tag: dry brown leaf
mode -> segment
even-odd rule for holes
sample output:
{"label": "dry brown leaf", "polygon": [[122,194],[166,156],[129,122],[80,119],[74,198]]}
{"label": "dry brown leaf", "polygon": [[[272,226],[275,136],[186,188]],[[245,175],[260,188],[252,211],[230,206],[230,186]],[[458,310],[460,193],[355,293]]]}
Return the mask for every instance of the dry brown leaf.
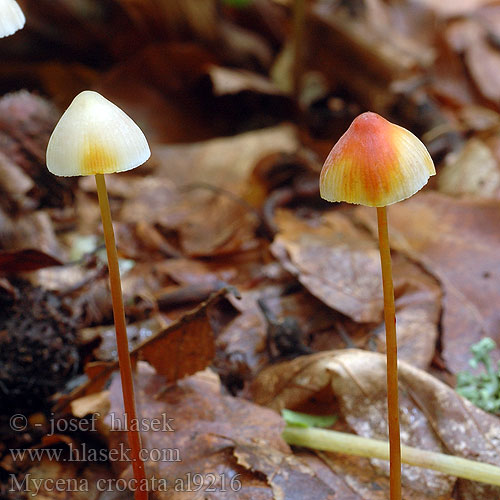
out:
{"label": "dry brown leaf", "polygon": [[[377,242],[365,232],[356,227],[347,216],[337,212],[328,213],[317,219],[308,221],[300,219],[289,212],[280,211],[276,219],[280,231],[272,247],[274,253],[288,270],[297,276],[299,280],[311,293],[333,309],[347,316],[355,322],[378,323],[368,327],[348,321],[331,311],[329,320],[317,310],[302,314],[301,309],[307,302],[301,305],[297,304],[292,310],[301,324],[301,316],[310,324],[303,324],[305,334],[320,333],[311,345],[324,350],[346,345],[336,332],[339,323],[357,346],[369,348],[371,340],[376,340],[377,349],[385,353],[384,325],[381,319],[383,306],[382,301],[380,259]],[[398,341],[401,358],[423,368],[428,367],[433,357],[440,311],[440,289],[435,280],[402,256],[395,256],[394,261],[394,275],[398,328]],[[316,326],[312,326],[310,318],[315,318]]]}
{"label": "dry brown leaf", "polygon": [[257,247],[258,242],[255,237],[255,230],[260,221],[255,211],[244,198],[251,192],[250,176],[257,161],[268,153],[280,151],[291,152],[298,146],[294,127],[281,126],[261,131],[248,133],[228,139],[218,139],[191,145],[163,146],[156,148],[156,162],[160,165],[154,170],[157,177],[134,181],[133,185],[137,186],[123,205],[120,217],[128,222],[146,221],[159,224],[164,232],[175,231],[179,234],[179,242],[184,253],[191,256],[224,255]]}
{"label": "dry brown leaf", "polygon": [[493,3],[491,0],[455,0],[452,2],[442,2],[438,0],[418,0],[418,2],[428,7],[434,11],[441,17],[448,18],[454,18],[462,15],[465,16],[472,13],[483,6]]}
{"label": "dry brown leaf", "polygon": [[[168,479],[170,485],[182,482],[186,485],[186,474],[202,474],[205,480],[204,488],[209,487],[210,477],[214,478],[213,491],[203,491],[203,498],[212,499],[223,497],[230,499],[276,499],[303,500],[305,488],[316,493],[315,499],[334,500],[334,491],[318,478],[311,468],[291,455],[288,447],[280,437],[284,425],[280,416],[269,410],[255,405],[245,400],[222,395],[220,383],[217,376],[208,370],[187,378],[166,388],[164,378],[155,374],[150,366],[140,363],[136,382],[139,413],[149,419],[157,418],[166,420],[174,432],[157,432],[145,430],[142,434],[143,447],[149,450],[178,450],[180,461],[155,460],[153,455],[146,467],[150,475]],[[114,376],[110,389],[111,412],[103,421],[109,427],[113,421],[123,420],[123,413],[119,377]],[[157,499],[184,500],[193,498],[193,492],[187,492],[185,486],[178,491],[158,492]],[[108,428],[109,448],[117,448],[124,443],[125,433]],[[240,491],[232,491],[229,480],[237,473],[242,486]],[[226,477],[227,493],[220,492],[222,474]],[[116,467],[123,469],[127,464],[114,463]],[[130,467],[122,474],[128,478]]]}
{"label": "dry brown leaf", "polygon": [[452,43],[449,39],[449,32],[444,26],[443,31],[440,35],[444,39],[440,42],[442,46],[435,64],[431,71],[432,76],[431,93],[443,101],[461,109],[462,106],[468,106],[472,105],[477,101],[478,93],[467,74],[467,72],[460,54],[455,49]]}
{"label": "dry brown leaf", "polygon": [[484,98],[498,105],[500,99],[498,71],[500,67],[500,55],[497,49],[491,45],[487,38],[488,34],[484,22],[479,22],[472,18],[457,19],[446,28],[446,38],[448,43],[456,53],[463,55],[464,59],[465,65],[476,88],[482,96]]}
{"label": "dry brown leaf", "polygon": [[61,266],[62,262],[47,254],[41,251],[33,249],[28,249],[12,252],[0,252],[0,273],[14,273],[37,270],[42,268],[56,266]]}
{"label": "dry brown leaf", "polygon": [[465,54],[465,60],[474,82],[483,96],[496,104],[500,104],[500,54],[496,48],[492,47],[485,37],[481,37],[467,47]]}
{"label": "dry brown leaf", "polygon": [[[205,368],[210,364],[215,353],[215,347],[213,335],[206,310],[227,293],[227,289],[222,289],[212,295],[198,306],[153,335],[137,345],[129,352],[133,363],[143,358],[148,361],[171,382],[192,374]],[[118,368],[118,361],[111,362],[96,362],[88,363],[85,368],[88,380],[68,395],[60,396],[55,406],[56,410],[62,409],[77,398],[91,394],[101,389],[113,371]]]}
{"label": "dry brown leaf", "polygon": [[[224,255],[257,247],[258,242],[255,237],[255,231],[260,221],[255,209],[245,200],[251,197],[252,188],[251,175],[257,161],[270,152],[292,152],[298,145],[294,128],[290,126],[281,126],[256,132],[251,132],[230,138],[219,139],[187,145],[157,146],[155,155],[158,166],[154,171],[155,175],[147,178],[128,178],[131,188],[119,214],[119,218],[128,222],[158,224],[163,233],[176,231],[182,252],[191,256]],[[125,181],[110,183],[110,192],[121,197],[127,192]],[[81,184],[90,191],[95,189],[91,181],[85,181]]]}
{"label": "dry brown leaf", "polygon": [[[114,326],[101,326],[97,327],[87,328],[81,329],[78,333],[78,338],[81,344],[86,344],[99,340],[99,346],[95,349],[93,353],[97,361],[111,361],[117,359],[116,335]],[[127,325],[127,335],[130,347],[134,347],[164,329],[169,321],[158,315],[152,315],[152,316],[140,322],[132,323]]]}
{"label": "dry brown leaf", "polygon": [[[20,91],[3,96],[0,100],[0,146],[1,152],[11,162],[22,170],[26,177],[16,189],[26,190],[30,178],[33,183],[33,188],[29,194],[36,202],[56,206],[66,205],[71,199],[71,187],[75,185],[75,180],[54,176],[45,167],[45,150],[51,133],[58,117],[58,113],[52,103],[41,97],[26,91]],[[8,185],[9,181],[5,180],[1,184]],[[19,174],[16,180],[21,181]]]}
{"label": "dry brown leaf", "polygon": [[275,221],[279,230],[272,247],[273,254],[278,257],[286,269],[296,276],[299,280],[310,292],[332,308],[359,322],[377,322],[381,319],[383,307],[381,284],[380,260],[377,244],[370,235],[355,228],[347,217],[339,213],[327,213],[319,220],[306,220],[298,218],[288,211],[278,211]]}
{"label": "dry brown leaf", "polygon": [[16,217],[11,217],[4,213],[0,210],[0,225],[2,229],[0,233],[0,249],[5,250],[10,252],[36,249],[57,259],[64,259],[64,252],[56,235],[53,223],[47,211],[40,210]]}
{"label": "dry brown leaf", "polygon": [[125,200],[120,216],[123,220],[140,224],[145,221],[158,224],[164,232],[177,231],[182,253],[191,256],[208,256],[226,254],[249,249],[256,246],[255,230],[259,223],[258,218],[252,208],[246,205],[243,200],[237,199],[230,193],[218,191],[210,186],[183,193],[173,190],[160,179],[155,186]]}
{"label": "dry brown leaf", "polygon": [[258,246],[258,241],[255,236],[255,231],[259,224],[259,220],[255,212],[249,207],[238,201],[222,193],[218,194],[211,193],[207,196],[202,196],[198,193],[193,193],[184,200],[193,210],[187,219],[178,227],[182,248],[187,255],[195,257],[222,255],[230,254],[239,251],[247,251]]}
{"label": "dry brown leaf", "polygon": [[500,122],[500,114],[497,112],[487,107],[475,104],[466,105],[459,110],[459,118],[463,126],[466,131],[483,132],[493,131],[499,128]]}
{"label": "dry brown leaf", "polygon": [[468,141],[460,152],[448,158],[445,166],[440,169],[437,178],[439,190],[443,193],[456,196],[471,195],[484,199],[500,199],[500,169],[498,163],[489,147],[482,140],[473,138]]}
{"label": "dry brown leaf", "polygon": [[[279,410],[283,408],[299,408],[314,413],[320,409],[331,412],[336,401],[341,415],[354,431],[363,436],[387,440],[386,371],[386,361],[384,355],[355,350],[325,352],[299,358],[293,361],[268,368],[259,374],[254,385],[254,397],[256,402]],[[461,397],[452,389],[425,372],[401,361],[399,368],[399,374],[402,441],[406,444],[430,450],[443,452],[494,464],[500,464],[500,423],[498,419],[480,410]],[[456,479],[433,471],[406,466],[402,467],[404,487],[409,487],[424,495],[450,496]],[[498,488],[459,479],[467,494],[460,497],[478,500],[496,498],[500,493]],[[372,460],[372,464],[388,474],[388,462]]]}
{"label": "dry brown leaf", "polygon": [[186,145],[159,145],[153,149],[153,159],[159,165],[156,171],[157,175],[165,176],[179,186],[183,186],[193,183],[204,183],[226,189],[235,194],[243,195],[248,188],[247,183],[255,166],[260,159],[274,152],[292,153],[296,151],[299,145],[295,127],[289,124],[250,132],[227,138],[220,138],[198,143]]}
{"label": "dry brown leaf", "polygon": [[[439,333],[438,328],[441,312],[441,288],[436,280],[417,265],[400,255],[394,255],[393,260],[393,267],[397,328],[398,358],[424,370],[430,366],[435,352],[435,348]],[[378,352],[386,352],[384,323],[376,327],[374,332],[377,336],[376,343]]]}
{"label": "dry brown leaf", "polygon": [[215,345],[212,331],[206,315],[206,310],[201,310],[199,313],[180,321],[176,329],[169,330],[167,335],[156,334],[154,341],[147,341],[139,346],[141,359],[148,361],[156,369],[157,373],[164,375],[167,381],[174,381],[201,370],[210,364],[215,354]]}
{"label": "dry brown leaf", "polygon": [[214,95],[222,95],[235,94],[246,91],[255,92],[272,95],[282,95],[282,92],[268,79],[259,74],[244,70],[236,70],[213,65],[208,68],[208,74],[212,82]]}
{"label": "dry brown leaf", "polygon": [[0,151],[0,189],[3,194],[0,204],[1,203],[5,210],[12,212],[19,210],[24,211],[30,208],[34,208],[36,202],[28,195],[35,185],[33,179],[29,176],[4,153]]}
{"label": "dry brown leaf", "polygon": [[[389,208],[389,230],[392,247],[413,259],[438,278],[444,290],[442,328],[442,354],[448,368],[454,373],[469,368],[468,361],[471,357],[470,347],[484,336],[488,336],[499,342],[500,336],[498,329],[500,314],[497,306],[500,302],[498,283],[499,279],[500,256],[497,250],[500,246],[500,204],[496,202],[481,202],[453,199],[434,192],[426,192]],[[362,207],[357,210],[357,216],[375,232],[376,224],[373,211]]]}
{"label": "dry brown leaf", "polygon": [[294,456],[267,447],[266,443],[257,439],[257,444],[253,444],[236,441],[234,452],[238,464],[251,471],[258,471],[266,476],[267,480],[273,491],[273,499],[288,500],[309,498],[334,500],[338,498],[335,492],[326,484],[318,479],[314,471],[309,468],[307,464]]}

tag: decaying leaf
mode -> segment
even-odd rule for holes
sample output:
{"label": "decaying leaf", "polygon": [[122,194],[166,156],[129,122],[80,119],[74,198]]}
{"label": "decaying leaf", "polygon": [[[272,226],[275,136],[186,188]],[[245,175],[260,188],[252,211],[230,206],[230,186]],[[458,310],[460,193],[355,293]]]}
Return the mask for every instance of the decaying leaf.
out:
{"label": "decaying leaf", "polygon": [[[255,401],[278,411],[283,408],[299,408],[310,412],[331,410],[335,406],[350,427],[359,435],[387,440],[386,378],[386,363],[384,355],[355,350],[325,352],[300,358],[265,369],[256,379],[253,390]],[[465,457],[498,465],[500,445],[500,423],[496,418],[483,412],[461,397],[452,389],[425,372],[401,361],[399,368],[400,400],[402,441],[406,444]],[[455,483],[454,478],[429,470],[403,466],[403,484],[426,495],[450,495]],[[473,496],[465,495],[461,498],[489,499],[498,496],[500,491],[496,488],[463,480],[459,480]],[[388,463],[372,460],[373,465],[388,473]]]}
{"label": "decaying leaf", "polygon": [[153,151],[154,160],[159,164],[157,172],[173,181],[179,186],[184,186],[193,183],[203,183],[227,189],[236,194],[243,195],[249,187],[247,183],[253,169],[258,161],[266,155],[276,152],[293,153],[298,147],[297,131],[293,125],[287,124],[245,133],[229,138],[220,138],[188,145],[158,145]]}
{"label": "decaying leaf", "polygon": [[484,199],[500,199],[500,169],[498,163],[489,147],[482,141],[478,139],[472,139],[466,143],[460,154],[450,158],[446,165],[440,170],[437,178],[439,190],[443,193],[456,196],[471,195]]}
{"label": "decaying leaf", "polygon": [[[498,342],[500,338],[498,330],[500,312],[497,306],[500,301],[498,284],[500,264],[500,255],[497,250],[500,244],[500,203],[458,200],[433,192],[419,194],[406,201],[389,208],[389,217],[391,246],[422,265],[438,278],[444,290],[442,328],[442,354],[448,368],[455,373],[468,367],[471,345],[486,335]],[[375,232],[376,224],[372,211],[359,208],[357,213],[359,218]]]}
{"label": "decaying leaf", "polygon": [[[101,326],[97,327],[81,329],[78,333],[79,340],[82,344],[86,344],[96,340],[100,341],[99,346],[94,350],[94,354],[97,360],[102,361],[111,361],[117,359],[116,335],[114,326]],[[127,325],[127,335],[130,346],[134,347],[143,342],[160,331],[164,329],[168,322],[163,317],[156,315],[145,320]]]}
{"label": "decaying leaf", "polygon": [[55,234],[54,225],[48,213],[40,210],[16,217],[9,217],[0,210],[0,223],[2,227],[0,234],[0,250],[15,251],[36,249],[57,259],[64,257],[64,252],[58,239]]}
{"label": "decaying leaf", "polygon": [[280,90],[269,80],[258,74],[242,70],[237,71],[217,66],[211,66],[208,71],[213,87],[214,93],[218,95],[235,94],[246,91],[257,92],[265,94],[276,95],[282,94]]}
{"label": "decaying leaf", "polygon": [[[280,211],[276,220],[280,230],[272,246],[272,250],[286,268],[295,275],[308,291],[330,307],[358,323],[373,323],[368,330],[361,325],[352,327],[349,321],[344,327],[362,347],[370,347],[370,338],[366,336],[369,330],[376,339],[380,351],[385,352],[384,324],[381,317],[383,308],[381,282],[380,258],[377,241],[364,231],[354,225],[346,215],[338,212],[330,212],[310,220],[301,219],[290,212]],[[440,288],[432,278],[402,256],[396,256],[394,260],[394,274],[398,329],[398,340],[401,358],[414,363],[420,367],[428,367],[433,356],[440,310]],[[334,343],[338,335],[334,333],[336,323],[347,323],[332,312],[330,322],[323,325],[326,331],[317,345],[324,349],[341,346]],[[308,325],[304,325],[305,332],[311,332],[311,317],[318,319],[318,312],[314,313],[304,317]]]}
{"label": "decaying leaf", "polygon": [[0,273],[14,273],[37,270],[42,268],[56,266],[61,266],[62,262],[55,258],[41,251],[33,249],[26,249],[24,250],[9,252],[0,252]]}
{"label": "decaying leaf", "polygon": [[[168,382],[172,382],[206,368],[210,363],[215,353],[214,339],[207,315],[208,308],[216,302],[222,296],[227,293],[227,289],[221,289],[197,307],[152,336],[142,342],[130,351],[131,359],[135,361],[142,359],[149,361],[157,370],[165,376]],[[64,408],[74,399],[91,394],[97,390],[100,390],[113,371],[118,368],[118,361],[111,362],[96,362],[90,365],[91,371],[87,371],[88,380],[82,385],[68,395],[60,397],[55,407],[59,410]]]}
{"label": "decaying leaf", "polygon": [[276,220],[279,230],[272,247],[273,252],[287,269],[294,274],[309,291],[332,308],[359,322],[378,322],[381,318],[383,307],[381,284],[380,259],[376,243],[370,236],[354,227],[347,217],[338,213],[327,213],[321,219],[308,221],[299,219],[289,212],[282,211],[278,213]]}
{"label": "decaying leaf", "polygon": [[[438,328],[441,311],[441,288],[436,280],[417,265],[398,253],[393,259],[393,267],[397,328],[398,358],[424,370],[429,367],[434,356],[436,343],[438,338]],[[385,352],[385,330],[383,322],[372,331],[376,336],[376,344],[378,352]]]}
{"label": "decaying leaf", "polygon": [[257,439],[257,444],[235,441],[234,454],[238,464],[251,471],[257,471],[266,476],[268,484],[272,487],[274,499],[287,500],[309,498],[334,500],[338,497],[329,485],[318,479],[314,471],[304,462],[292,455],[267,447],[265,442]]}
{"label": "decaying leaf", "polygon": [[[335,500],[334,491],[305,463],[294,457],[280,436],[284,423],[278,414],[242,399],[222,395],[220,383],[216,375],[208,370],[196,374],[165,388],[165,380],[144,363],[140,363],[136,381],[138,405],[142,414],[164,423],[164,433],[143,429],[142,435],[143,447],[150,452],[150,459],[146,466],[150,476],[165,478],[172,487],[169,492],[157,492],[157,498],[178,500],[192,498],[192,492],[186,491],[187,476],[198,474],[196,481],[201,481],[199,489],[203,492],[203,498],[216,499],[222,494],[220,490],[225,486],[224,498],[235,499],[283,499],[296,500],[303,499],[306,491],[314,491],[316,499]],[[102,421],[108,426],[107,438],[110,449],[119,448],[126,436],[118,424],[124,420],[119,377],[115,376],[110,387],[109,398],[111,403],[110,412]],[[126,463],[115,463],[116,471],[129,478],[130,466]],[[163,459],[158,455],[158,451],[163,452]]]}

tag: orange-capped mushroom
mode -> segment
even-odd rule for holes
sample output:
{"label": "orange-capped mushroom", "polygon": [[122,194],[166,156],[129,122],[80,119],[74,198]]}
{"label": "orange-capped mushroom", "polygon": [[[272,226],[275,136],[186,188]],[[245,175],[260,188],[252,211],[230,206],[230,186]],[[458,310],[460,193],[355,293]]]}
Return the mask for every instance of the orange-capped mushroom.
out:
{"label": "orange-capped mushroom", "polygon": [[320,177],[320,196],[329,201],[345,201],[351,203],[377,207],[378,227],[384,301],[384,316],[386,335],[388,420],[390,451],[390,500],[401,500],[401,452],[399,418],[396,323],[391,257],[388,234],[387,212],[386,206],[408,198],[417,192],[427,183],[430,176],[435,175],[435,169],[431,156],[420,140],[409,131],[388,121],[375,113],[367,112],[358,116],[332,149],[323,166]]}
{"label": "orange-capped mushroom", "polygon": [[406,129],[392,123],[372,112],[367,112],[358,116],[333,148],[326,160],[320,176],[320,196],[329,201],[345,201],[351,203],[378,207],[387,206],[412,196],[426,184],[430,176],[435,175],[434,164],[426,148],[418,138]]}

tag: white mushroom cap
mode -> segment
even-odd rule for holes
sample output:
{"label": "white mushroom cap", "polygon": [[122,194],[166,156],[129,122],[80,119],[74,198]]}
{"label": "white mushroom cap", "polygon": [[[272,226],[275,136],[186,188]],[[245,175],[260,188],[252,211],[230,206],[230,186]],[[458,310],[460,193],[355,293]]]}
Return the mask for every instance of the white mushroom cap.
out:
{"label": "white mushroom cap", "polygon": [[46,153],[46,163],[50,172],[59,176],[78,176],[120,172],[132,169],[144,163],[152,155],[144,134],[131,118],[115,105],[96,92],[90,91],[85,91],[77,95],[57,124],[50,138]]}
{"label": "white mushroom cap", "polygon": [[8,36],[13,34],[24,26],[25,22],[25,17],[18,3],[14,0],[0,0],[0,38]]}

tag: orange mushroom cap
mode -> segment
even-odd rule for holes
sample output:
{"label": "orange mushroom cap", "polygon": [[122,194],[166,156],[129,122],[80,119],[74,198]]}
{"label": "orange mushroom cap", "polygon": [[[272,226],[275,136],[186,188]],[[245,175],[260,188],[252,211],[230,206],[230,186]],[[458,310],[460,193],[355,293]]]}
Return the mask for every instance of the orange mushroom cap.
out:
{"label": "orange mushroom cap", "polygon": [[351,203],[377,207],[387,206],[412,196],[426,184],[430,176],[435,175],[435,169],[431,156],[421,141],[409,131],[390,122],[373,112],[367,112],[358,116],[332,149],[323,166],[320,177],[320,194],[322,198],[331,201],[345,201]]}

